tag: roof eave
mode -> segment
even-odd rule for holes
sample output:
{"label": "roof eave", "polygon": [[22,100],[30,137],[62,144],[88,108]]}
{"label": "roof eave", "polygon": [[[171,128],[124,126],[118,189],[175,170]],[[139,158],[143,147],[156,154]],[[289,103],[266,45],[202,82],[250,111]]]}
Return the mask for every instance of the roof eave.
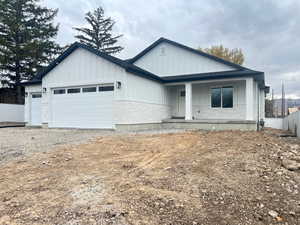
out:
{"label": "roof eave", "polygon": [[168,77],[168,79],[162,77],[164,83],[168,83],[187,82],[195,81],[208,80],[224,79],[241,77],[245,78],[248,77],[253,77],[258,81],[262,80],[263,82],[264,80],[264,78],[260,79],[259,77],[263,75],[265,73],[259,72],[257,70],[257,72],[242,74],[213,74],[205,75],[201,74],[195,75],[189,75],[181,76],[180,78],[176,78],[176,76],[170,77]]}
{"label": "roof eave", "polygon": [[146,48],[141,52],[139,54],[132,58],[127,60],[129,63],[134,63],[137,61],[149,52],[154,48],[160,44],[164,42],[165,42],[178,47],[194,53],[211,59],[220,63],[233,67],[237,69],[248,70],[248,68],[242,66],[223,59],[218,57],[193,48],[187,46],[171,40],[161,37],[156,41]]}

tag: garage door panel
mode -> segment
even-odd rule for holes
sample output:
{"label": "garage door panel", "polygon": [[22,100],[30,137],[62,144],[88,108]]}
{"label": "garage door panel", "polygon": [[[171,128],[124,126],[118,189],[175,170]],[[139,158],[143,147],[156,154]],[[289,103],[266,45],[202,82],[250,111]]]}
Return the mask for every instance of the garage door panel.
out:
{"label": "garage door panel", "polygon": [[52,111],[52,121],[50,126],[53,127],[81,128],[113,128],[113,91],[107,92],[84,93],[52,95],[51,105]]}

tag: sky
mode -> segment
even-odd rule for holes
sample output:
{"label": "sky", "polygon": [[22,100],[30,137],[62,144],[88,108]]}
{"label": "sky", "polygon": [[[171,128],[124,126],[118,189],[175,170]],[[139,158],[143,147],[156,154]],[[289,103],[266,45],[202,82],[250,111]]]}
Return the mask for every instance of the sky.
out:
{"label": "sky", "polygon": [[194,48],[200,47],[204,48],[220,44],[230,48],[241,48],[245,56],[244,66],[257,70],[265,72],[266,82],[274,91],[275,96],[279,96],[281,92],[281,86],[284,82],[287,97],[295,98],[300,96],[300,0],[186,0],[64,0],[43,0],[42,4],[50,8],[59,8],[59,13],[54,22],[61,24],[57,39],[60,44],[68,44],[75,41],[74,37],[77,33],[71,28],[86,26],[83,14],[100,6],[104,8],[106,16],[110,17],[116,21],[114,28],[114,34],[124,34],[118,43],[125,48],[117,57],[124,59],[132,57],[161,37],[164,37]]}

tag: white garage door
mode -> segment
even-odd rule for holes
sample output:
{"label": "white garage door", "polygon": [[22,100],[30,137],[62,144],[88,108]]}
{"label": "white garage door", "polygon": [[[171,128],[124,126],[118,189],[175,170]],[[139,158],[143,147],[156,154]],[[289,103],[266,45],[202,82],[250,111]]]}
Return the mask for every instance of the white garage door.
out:
{"label": "white garage door", "polygon": [[33,93],[31,96],[31,118],[30,116],[31,121],[31,125],[36,126],[40,126],[42,122],[41,115],[41,102],[42,94],[40,93]]}
{"label": "white garage door", "polygon": [[106,84],[104,85],[98,85],[86,87],[80,87],[60,88],[52,90],[51,103],[51,122],[49,123],[49,127],[70,128],[113,128],[113,110],[114,88],[114,84]]}

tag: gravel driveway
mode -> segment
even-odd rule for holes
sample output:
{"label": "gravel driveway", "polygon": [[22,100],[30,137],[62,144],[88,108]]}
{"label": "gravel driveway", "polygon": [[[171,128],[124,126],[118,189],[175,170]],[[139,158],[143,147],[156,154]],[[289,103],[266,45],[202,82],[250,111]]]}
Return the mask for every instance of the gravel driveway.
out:
{"label": "gravel driveway", "polygon": [[5,128],[0,130],[0,164],[16,158],[22,157],[28,154],[38,152],[46,152],[52,149],[63,146],[75,144],[79,144],[87,142],[98,136],[113,134],[115,132],[109,131],[98,130],[94,130],[56,129],[48,129],[26,128]]}

